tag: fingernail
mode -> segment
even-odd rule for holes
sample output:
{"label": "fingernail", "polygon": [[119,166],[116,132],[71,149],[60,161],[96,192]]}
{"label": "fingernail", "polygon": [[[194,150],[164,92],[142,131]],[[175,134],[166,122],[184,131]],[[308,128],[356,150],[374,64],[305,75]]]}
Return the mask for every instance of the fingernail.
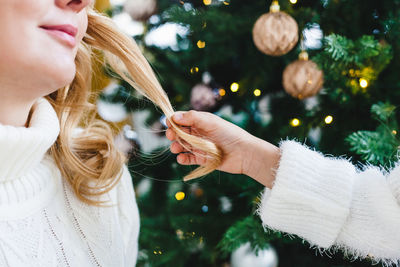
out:
{"label": "fingernail", "polygon": [[176,112],[173,116],[174,120],[179,121],[181,121],[183,119],[183,115],[182,112]]}

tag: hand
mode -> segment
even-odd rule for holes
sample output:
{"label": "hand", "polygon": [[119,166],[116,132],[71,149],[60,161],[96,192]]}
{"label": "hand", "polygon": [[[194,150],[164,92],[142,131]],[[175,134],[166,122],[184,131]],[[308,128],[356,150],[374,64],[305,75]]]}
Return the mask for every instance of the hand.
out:
{"label": "hand", "polygon": [[[241,128],[211,113],[192,110],[188,112],[176,112],[172,117],[173,121],[177,124],[184,127],[182,129],[188,133],[203,137],[215,143],[222,151],[223,158],[221,165],[216,169],[218,170],[236,174],[245,174],[267,186],[272,186],[273,177],[272,168],[276,165],[279,160],[279,149],[271,144],[252,135]],[[207,159],[202,151],[192,150],[189,144],[185,143],[185,147],[189,148],[189,151],[176,141],[176,134],[172,128],[167,128],[166,134],[167,138],[173,142],[170,147],[171,153],[178,154],[177,159],[178,163],[184,165],[201,165],[205,164]],[[167,121],[168,127],[172,125]]]}

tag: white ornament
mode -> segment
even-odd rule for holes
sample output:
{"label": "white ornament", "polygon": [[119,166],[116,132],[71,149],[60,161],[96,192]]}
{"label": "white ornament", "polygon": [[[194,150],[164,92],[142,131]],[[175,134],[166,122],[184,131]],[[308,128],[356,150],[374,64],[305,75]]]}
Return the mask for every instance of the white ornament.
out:
{"label": "white ornament", "polygon": [[157,12],[157,1],[155,0],[127,0],[124,5],[124,11],[126,11],[132,18],[133,19],[139,21],[145,21],[147,20],[153,15]]}
{"label": "white ornament", "polygon": [[227,197],[226,196],[222,196],[221,198],[220,196],[221,211],[222,213],[226,213],[231,211],[232,209],[232,204],[231,200]]}
{"label": "white ornament", "polygon": [[231,267],[278,267],[278,257],[276,252],[271,246],[263,251],[259,251],[257,257],[252,250],[249,242],[242,245],[231,254]]}

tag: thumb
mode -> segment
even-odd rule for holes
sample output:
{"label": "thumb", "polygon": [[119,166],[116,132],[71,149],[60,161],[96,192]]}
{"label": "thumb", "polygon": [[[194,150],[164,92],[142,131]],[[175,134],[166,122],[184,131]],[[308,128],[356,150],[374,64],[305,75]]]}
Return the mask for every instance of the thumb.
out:
{"label": "thumb", "polygon": [[196,117],[194,113],[196,112],[194,111],[185,112],[183,111],[176,111],[172,117],[172,118],[174,121],[174,122],[183,126],[194,126],[196,118],[194,117]]}

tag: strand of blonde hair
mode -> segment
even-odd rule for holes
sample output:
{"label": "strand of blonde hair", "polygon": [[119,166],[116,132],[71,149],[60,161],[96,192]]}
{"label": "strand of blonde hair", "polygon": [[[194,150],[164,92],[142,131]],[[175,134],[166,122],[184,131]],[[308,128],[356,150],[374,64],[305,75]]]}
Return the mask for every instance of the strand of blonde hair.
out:
{"label": "strand of blonde hair", "polygon": [[[46,97],[55,109],[60,120],[60,134],[57,140],[50,150],[62,175],[69,183],[80,200],[92,205],[100,205],[104,203],[99,197],[113,188],[120,179],[122,167],[128,160],[115,146],[113,136],[115,134],[107,123],[87,116],[97,108],[88,102],[90,93],[92,69],[91,70],[92,49],[96,49],[104,53],[105,60],[117,74],[139,92],[159,107],[169,120],[178,137],[178,141],[189,150],[195,149],[205,152],[200,156],[207,157],[206,163],[197,168],[184,177],[185,181],[203,176],[215,170],[221,163],[222,154],[220,149],[210,141],[195,135],[190,134],[181,129],[171,118],[175,112],[165,92],[162,88],[153,70],[134,40],[123,33],[117,28],[111,19],[88,8],[88,26],[87,33],[80,46],[75,60],[76,66],[76,75],[74,80],[70,85],[60,89]],[[82,119],[85,119],[86,126],[82,133],[76,134],[74,130]],[[192,147],[187,147],[186,142]]]}

